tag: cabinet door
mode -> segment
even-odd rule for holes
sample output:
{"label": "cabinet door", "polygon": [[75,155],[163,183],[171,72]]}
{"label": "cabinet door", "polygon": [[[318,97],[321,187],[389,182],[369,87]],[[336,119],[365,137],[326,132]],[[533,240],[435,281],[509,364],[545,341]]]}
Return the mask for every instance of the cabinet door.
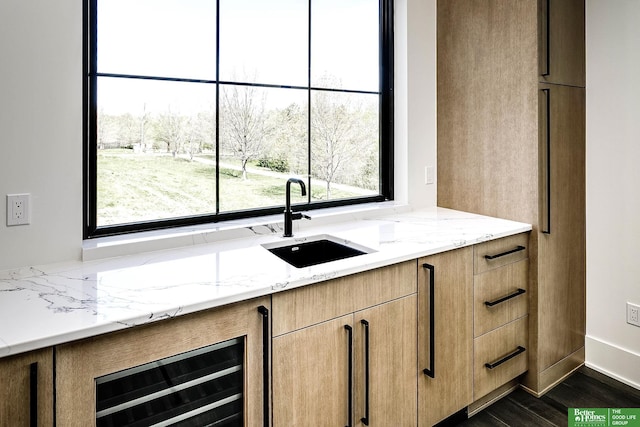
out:
{"label": "cabinet door", "polygon": [[585,83],[585,4],[584,0],[539,0],[540,16],[540,46],[539,50],[540,56],[540,66],[541,82],[584,87]]}
{"label": "cabinet door", "polygon": [[[237,338],[243,340],[245,349],[243,370],[244,384],[242,395],[244,402],[244,425],[253,426],[262,424],[264,417],[263,411],[265,399],[263,384],[264,372],[263,367],[264,359],[263,346],[264,310],[257,310],[261,306],[269,308],[269,298],[262,298],[183,316],[59,346],[56,355],[56,410],[57,424],[61,426],[96,426],[96,379],[131,368],[172,357],[188,351]],[[149,402],[145,410],[154,411],[154,402]],[[181,400],[179,395],[175,400]]]}
{"label": "cabinet door", "polygon": [[401,426],[405,427],[417,425],[416,376],[417,298],[415,294],[410,296],[355,313],[354,325],[355,337],[355,385],[356,395],[354,413],[355,426]]}
{"label": "cabinet door", "polygon": [[[473,375],[473,253],[471,246],[460,249],[419,259],[418,266],[418,367],[419,371],[418,396],[419,425],[429,427],[472,403]],[[430,321],[433,306],[434,322]],[[423,373],[422,369],[428,369],[428,374]]]}
{"label": "cabinet door", "polygon": [[538,235],[538,283],[536,307],[537,339],[539,350],[537,359],[538,371],[543,371],[570,354],[584,346],[585,324],[585,272],[586,268],[585,253],[586,249],[585,232],[585,89],[565,86],[542,84],[541,89],[546,91],[549,109],[548,120],[549,125],[548,140],[542,139],[541,152],[547,150],[548,155],[543,157],[542,177],[548,185],[541,186],[550,193],[543,193],[541,228],[544,232]]}
{"label": "cabinet door", "polygon": [[15,427],[36,425],[41,426],[53,426],[53,357],[51,348],[45,349],[0,359],[0,426],[10,426]]}
{"label": "cabinet door", "polygon": [[273,409],[273,426],[330,426],[351,425],[349,412],[353,405],[352,396],[353,383],[350,379],[352,371],[351,358],[353,347],[353,315],[349,315],[272,338],[273,353],[272,372]]}

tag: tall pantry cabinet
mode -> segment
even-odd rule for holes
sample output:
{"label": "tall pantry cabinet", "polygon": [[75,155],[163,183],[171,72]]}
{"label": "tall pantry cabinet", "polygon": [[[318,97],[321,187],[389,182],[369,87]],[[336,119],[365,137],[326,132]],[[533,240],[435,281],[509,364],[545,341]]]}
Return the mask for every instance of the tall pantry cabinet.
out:
{"label": "tall pantry cabinet", "polygon": [[530,242],[530,268],[529,371],[523,379],[524,386],[537,395],[541,395],[584,362],[585,308],[585,55],[584,0],[437,0],[437,74],[438,206],[446,207],[530,223],[534,226]]}

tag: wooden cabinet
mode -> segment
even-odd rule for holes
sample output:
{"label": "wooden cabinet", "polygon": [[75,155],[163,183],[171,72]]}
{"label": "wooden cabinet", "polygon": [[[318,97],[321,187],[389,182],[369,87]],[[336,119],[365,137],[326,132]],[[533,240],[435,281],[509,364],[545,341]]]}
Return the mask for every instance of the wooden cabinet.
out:
{"label": "wooden cabinet", "polygon": [[473,247],[468,247],[418,259],[418,301],[419,315],[418,362],[419,366],[418,393],[419,425],[429,427],[471,404],[473,396]]}
{"label": "wooden cabinet", "polygon": [[10,426],[15,427],[36,425],[41,426],[53,426],[53,352],[51,348],[39,350],[0,359],[0,426]]}
{"label": "wooden cabinet", "polygon": [[401,425],[406,426],[416,425],[416,346],[417,322],[416,299],[416,262],[411,261],[273,295],[273,361],[272,366],[273,426],[304,425],[330,426],[337,425],[365,425],[363,418],[371,426]]}
{"label": "wooden cabinet", "polygon": [[585,0],[538,0],[539,12],[539,53],[540,81],[542,82],[581,87],[585,87]]}
{"label": "wooden cabinet", "polygon": [[[145,369],[140,367],[151,362],[155,365],[167,367],[172,358],[179,358],[182,353],[230,340],[238,342],[243,349],[239,395],[233,396],[241,399],[240,407],[245,426],[260,425],[265,418],[264,409],[268,395],[265,391],[265,359],[264,344],[268,342],[263,334],[269,307],[269,298],[265,297],[183,316],[59,346],[56,355],[56,419],[59,426],[96,425],[97,379],[107,376],[116,376],[123,370],[128,376],[130,368]],[[178,393],[179,385],[174,391],[164,369],[160,369],[170,390]],[[154,412],[154,402],[150,401],[139,410]],[[175,395],[176,400],[183,402],[189,398]],[[139,385],[140,381],[132,379],[132,384]]]}
{"label": "wooden cabinet", "polygon": [[520,234],[479,244],[474,247],[474,389],[474,401],[490,400],[488,394],[496,391],[500,394],[500,387],[527,371],[528,365],[526,352],[530,350],[528,336],[528,302],[529,296],[528,277],[529,234]]}
{"label": "wooden cabinet", "polygon": [[584,82],[584,0],[529,0],[525,1],[493,0],[439,0],[437,4],[438,73],[437,82],[438,206],[531,223],[533,227],[529,249],[529,370],[523,382],[529,390],[539,396],[584,362],[585,306],[585,95]]}

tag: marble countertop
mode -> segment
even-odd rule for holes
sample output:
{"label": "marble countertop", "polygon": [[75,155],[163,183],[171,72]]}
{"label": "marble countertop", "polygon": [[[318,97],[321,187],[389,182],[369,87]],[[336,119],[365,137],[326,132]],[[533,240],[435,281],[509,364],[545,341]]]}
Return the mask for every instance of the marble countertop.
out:
{"label": "marble countertop", "polygon": [[11,355],[236,302],[449,250],[531,230],[531,225],[440,208],[428,208],[336,223],[297,230],[293,239],[300,240],[320,234],[326,234],[370,248],[374,252],[355,257],[304,268],[296,268],[281,260],[260,245],[283,241],[281,223],[250,227],[253,236],[217,242],[89,261],[81,261],[0,271],[0,358]]}

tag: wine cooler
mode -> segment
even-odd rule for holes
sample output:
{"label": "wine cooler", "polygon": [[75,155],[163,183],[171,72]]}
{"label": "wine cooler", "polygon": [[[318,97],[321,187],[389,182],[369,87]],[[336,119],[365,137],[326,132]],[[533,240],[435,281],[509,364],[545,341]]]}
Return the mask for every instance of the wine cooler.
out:
{"label": "wine cooler", "polygon": [[180,354],[96,378],[96,427],[151,426],[222,426],[226,427],[243,425],[245,336],[233,339]]}

